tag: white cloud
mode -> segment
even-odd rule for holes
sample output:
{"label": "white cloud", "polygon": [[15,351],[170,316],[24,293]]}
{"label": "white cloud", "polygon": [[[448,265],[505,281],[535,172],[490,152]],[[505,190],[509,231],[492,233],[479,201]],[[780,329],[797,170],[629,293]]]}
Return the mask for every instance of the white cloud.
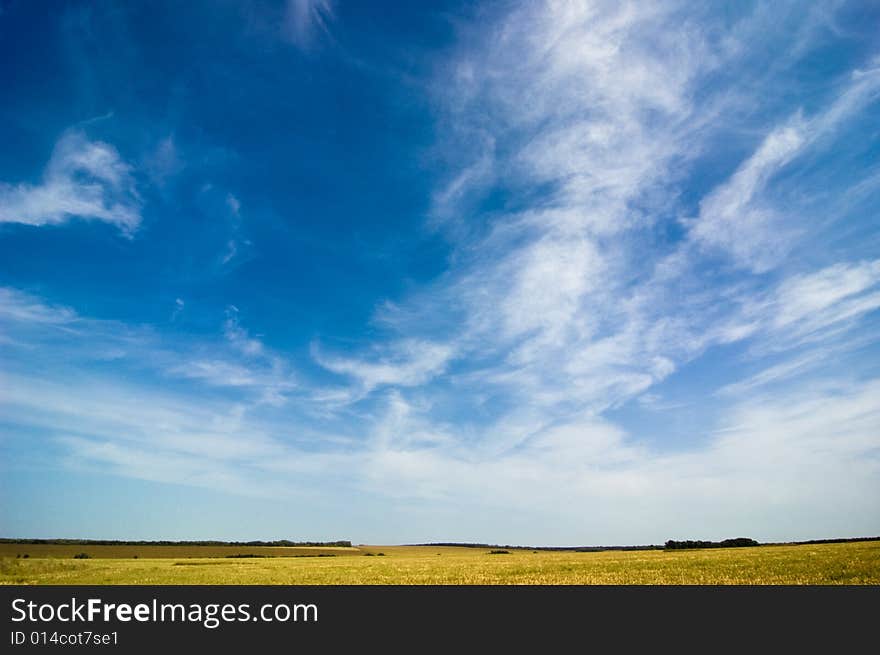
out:
{"label": "white cloud", "polygon": [[[619,540],[649,540],[656,543],[685,534],[720,539],[742,533],[764,540],[816,537],[825,534],[874,534],[879,514],[880,462],[876,455],[880,440],[880,382],[873,380],[860,383],[836,384],[820,391],[799,391],[733,406],[722,420],[722,429],[704,441],[703,445],[681,453],[665,454],[630,441],[626,434],[606,421],[586,418],[546,428],[521,447],[483,457],[463,456],[459,451],[392,445],[367,459],[369,485],[392,497],[410,496],[422,499],[429,507],[469,505],[473,517],[504,507],[516,507],[518,512],[541,522],[543,535],[577,535],[591,543],[613,543]],[[461,534],[480,536],[504,533],[502,521],[486,527],[463,515]],[[572,522],[580,526],[576,531],[551,527]],[[841,516],[840,507],[847,507],[847,516]]]}
{"label": "white cloud", "polygon": [[726,385],[719,389],[717,393],[721,395],[735,395],[747,393],[759,387],[776,383],[782,380],[790,379],[792,376],[803,373],[811,368],[822,362],[827,352],[811,352],[805,355],[788,360],[766,368],[746,379]]}
{"label": "white cloud", "polygon": [[[745,51],[711,41],[682,7],[594,2],[579,4],[527,4],[512,10],[455,56],[441,85],[449,142],[462,152],[459,172],[434,198],[449,223],[474,223],[472,198],[502,187],[516,209],[490,213],[485,229],[449,229],[455,250],[452,270],[417,297],[380,306],[376,319],[398,334],[399,344],[423,343],[429,370],[434,344],[445,344],[459,389],[536,408],[531,423],[551,424],[560,413],[607,410],[643,393],[715,345],[748,340],[794,346],[812,323],[844,327],[843,316],[862,317],[875,305],[870,294],[859,295],[838,306],[827,306],[828,316],[776,325],[798,302],[783,282],[776,295],[756,292],[774,282],[755,278],[780,264],[800,226],[797,218],[779,210],[767,195],[775,176],[823,138],[842,128],[873,95],[873,72],[844,80],[842,95],[808,118],[799,113],[771,129],[733,175],[701,199],[699,216],[679,243],[664,243],[662,235],[669,224],[676,224],[682,172],[716,135],[713,130],[755,97],[701,98],[700,83],[722,70],[727,60]],[[424,376],[420,367],[387,355],[318,359],[330,369],[352,376],[366,393],[383,385],[422,386],[447,369],[446,363]],[[706,246],[726,250],[746,268],[743,279],[732,281],[707,271]],[[768,30],[763,23],[741,31],[736,38],[749,39],[749,29]],[[446,333],[440,340],[429,329],[439,321]],[[490,421],[505,421],[502,409]]]}
{"label": "white cloud", "polygon": [[31,375],[3,374],[0,379],[7,391],[0,400],[0,416],[13,424],[25,424],[45,431],[83,462],[119,474],[137,478],[202,486],[251,495],[268,493],[271,483],[259,486],[245,470],[249,465],[286,453],[287,448],[252,419],[246,420],[239,406],[222,406],[204,398],[170,395],[140,385],[80,376],[76,385]]}
{"label": "white cloud", "polygon": [[[453,65],[451,89],[448,79],[443,81],[442,92],[456,124],[472,124],[472,130],[457,128],[465,137],[476,132],[505,158],[494,156],[495,177],[476,176],[476,181],[489,182],[497,178],[530,185],[551,184],[550,207],[577,209],[569,215],[598,232],[621,230],[635,218],[627,204],[666,175],[670,158],[676,153],[675,138],[682,133],[681,123],[692,112],[691,87],[698,72],[711,64],[698,32],[688,24],[687,17],[669,8],[600,3],[526,3],[502,19],[497,27],[475,37],[478,41]],[[471,180],[472,163],[463,174]]]}
{"label": "white cloud", "polygon": [[0,221],[36,225],[61,224],[73,218],[78,218],[103,221],[117,226],[124,235],[131,235],[141,222],[140,200],[130,166],[124,162],[112,145],[98,141],[91,141],[81,132],[73,130],[65,133],[58,141],[43,174],[42,183],[38,185],[20,184],[16,185],[0,184]]}
{"label": "white cloud", "polygon": [[828,109],[816,116],[812,121],[811,127],[815,138],[828,137],[833,136],[834,132],[860,109],[880,98],[880,56],[875,56],[866,67],[854,70],[841,90],[838,98],[830,105]]}
{"label": "white cloud", "polygon": [[[453,524],[444,524],[444,538],[525,540],[530,533],[498,518],[512,507],[531,521],[542,521],[542,543],[609,543],[662,540],[682,535],[721,538],[741,533],[763,539],[865,534],[876,531],[880,420],[880,380],[808,379],[789,391],[745,398],[723,411],[716,431],[694,426],[693,445],[679,452],[669,452],[643,435],[629,433],[596,412],[548,413],[541,402],[520,404],[489,425],[438,419],[436,402],[443,399],[424,392],[407,398],[407,386],[429,378],[449,354],[437,351],[432,362],[417,360],[431,349],[411,341],[409,351],[385,352],[390,364],[347,362],[342,367],[364,385],[399,385],[383,394],[376,409],[357,416],[354,435],[336,434],[331,426],[338,416],[313,426],[296,412],[264,412],[259,398],[231,402],[202,394],[198,385],[172,391],[145,378],[68,365],[46,369],[31,357],[26,368],[8,366],[0,376],[0,421],[42,431],[68,455],[69,465],[147,480],[192,485],[250,496],[289,498],[308,496],[333,480],[335,499],[368,493],[396,511],[416,500],[421,512],[434,518],[465,504],[472,510]],[[185,380],[260,390],[283,382],[270,369],[244,366],[254,355],[241,360],[187,356],[162,369]],[[775,297],[824,297],[821,307],[831,307],[868,290],[874,278],[873,262],[817,274],[791,287],[810,292],[778,292]],[[13,300],[1,303],[9,322],[53,327],[73,322],[92,335],[100,324],[18,292]],[[609,344],[585,360],[594,362],[595,371],[559,380],[609,386],[613,380],[602,380],[635,346]],[[642,375],[663,378],[673,363],[659,358],[646,363]],[[57,345],[40,344],[47,361],[72,361]],[[849,279],[841,293],[824,294],[820,280]],[[153,346],[140,355],[150,361],[171,362]],[[633,372],[629,396],[648,385]],[[776,374],[791,375],[782,369],[752,381],[762,385]],[[491,386],[482,373],[470,389]],[[794,515],[809,516],[809,521],[786,523]],[[595,400],[602,386],[584,392]],[[841,520],[840,506],[848,507],[849,519]]]}
{"label": "white cloud", "polygon": [[[230,308],[223,326],[223,341],[162,338],[150,326],[130,326],[119,322],[82,317],[70,308],[51,304],[29,294],[13,289],[0,287],[0,330],[10,336],[3,342],[11,346],[6,363],[11,371],[15,362],[22,368],[38,368],[43,357],[55,358],[53,366],[62,374],[102,361],[112,361],[163,376],[194,381],[216,388],[232,388],[247,393],[259,403],[278,406],[285,404],[288,394],[299,386],[287,362],[240,326],[236,309]],[[185,306],[183,299],[176,299],[171,321],[175,320]]]}
{"label": "white cloud", "polygon": [[813,273],[794,276],[783,281],[777,293],[778,311],[773,319],[773,328],[779,329],[796,325],[799,332],[811,332],[874,309],[880,305],[880,293],[864,293],[877,287],[880,282],[880,259],[877,260],[845,264],[837,264]]}
{"label": "white cloud", "polygon": [[224,334],[228,342],[243,353],[250,356],[262,355],[266,347],[259,339],[251,337],[248,331],[240,325],[239,318],[239,311],[237,307],[233,305],[228,305],[226,312],[226,319],[224,323]]}
{"label": "white cloud", "polygon": [[732,176],[701,201],[699,218],[691,222],[690,237],[700,246],[723,249],[739,264],[760,274],[777,266],[787,253],[802,230],[800,217],[790,215],[799,208],[778,208],[770,188],[773,178],[795,160],[828,143],[838,129],[861,108],[877,98],[880,93],[880,69],[875,60],[869,68],[855,71],[846,82],[838,98],[812,117],[806,118],[799,112],[786,123],[771,130],[750,158],[741,164]]}
{"label": "white cloud", "polygon": [[212,387],[223,388],[255,393],[254,402],[265,405],[280,407],[288,402],[290,393],[298,388],[298,383],[279,358],[271,357],[265,363],[257,364],[252,361],[242,362],[221,358],[219,354],[209,359],[207,355],[201,358],[197,356],[188,358],[177,364],[167,364],[162,371],[165,375],[201,382]]}
{"label": "white cloud", "polygon": [[767,345],[776,350],[793,348],[807,342],[815,342],[837,336],[856,326],[859,319],[880,308],[880,260],[840,263],[812,272],[793,275],[784,279],[767,293],[744,300],[739,319],[752,325],[747,335],[761,334],[767,336]]}
{"label": "white cloud", "polygon": [[242,237],[242,204],[238,197],[232,193],[228,192],[225,196],[224,201],[225,212],[228,217],[230,225],[230,236],[227,240],[225,249],[220,258],[220,265],[224,267],[235,260],[242,260],[242,255],[245,255],[252,244],[251,240]]}
{"label": "white cloud", "polygon": [[182,171],[185,167],[185,163],[173,136],[170,135],[161,139],[153,152],[146,158],[146,168],[152,180],[160,187],[166,184],[169,179]]}
{"label": "white cloud", "polygon": [[378,387],[386,385],[411,386],[422,384],[428,381],[445,370],[454,353],[452,345],[432,343],[420,340],[411,339],[401,341],[394,344],[377,358],[371,361],[345,357],[327,355],[315,344],[312,348],[313,357],[324,368],[338,374],[348,376],[356,380],[363,392],[367,393]]}
{"label": "white cloud", "polygon": [[31,295],[9,287],[0,287],[0,318],[3,322],[12,321],[17,323],[36,324],[62,325],[74,322],[77,318],[76,314],[71,308],[50,305]]}
{"label": "white cloud", "polygon": [[769,177],[776,173],[799,153],[806,141],[803,119],[797,118],[790,124],[776,129],[768,135],[753,155],[744,163],[728,181],[701,201],[700,215],[690,235],[700,244],[726,249],[739,262],[757,272],[763,272],[774,267],[785,253],[792,238],[772,208],[762,204],[757,197],[766,185]]}
{"label": "white cloud", "polygon": [[231,362],[219,360],[194,360],[168,369],[168,374],[194,379],[203,380],[218,386],[252,386],[257,384],[257,377],[250,368]]}
{"label": "white cloud", "polygon": [[241,204],[240,200],[234,195],[231,193],[227,193],[226,199],[226,203],[228,208],[230,212],[234,217],[240,217]]}
{"label": "white cloud", "polygon": [[233,238],[227,242],[226,251],[223,255],[220,262],[224,265],[234,259],[238,252],[237,242]]}
{"label": "white cloud", "polygon": [[332,0],[287,0],[283,29],[285,36],[301,50],[308,50],[314,47],[316,40],[323,34],[328,34],[330,24],[334,17],[334,9]]}
{"label": "white cloud", "polygon": [[459,212],[466,202],[473,199],[474,195],[479,196],[481,191],[487,187],[494,180],[494,139],[486,133],[478,133],[477,141],[479,145],[478,151],[475,156],[475,160],[455,175],[456,176],[433,195],[432,202],[432,214],[435,220],[441,222],[455,222],[457,227],[461,227],[461,217]]}
{"label": "white cloud", "polygon": [[537,329],[544,333],[543,339],[559,340],[558,331],[569,325],[578,314],[582,297],[597,284],[604,263],[595,243],[581,235],[550,235],[536,241],[523,253],[519,253],[510,264],[511,287],[499,308],[505,333],[513,338]]}
{"label": "white cloud", "polygon": [[[451,274],[408,307],[384,305],[379,318],[387,325],[404,329],[400,342],[429,339],[418,334],[439,317],[452,328],[445,340],[451,357],[469,370],[455,376],[461,385],[544,408],[562,404],[601,409],[645,388],[675,369],[674,359],[645,341],[661,342],[653,316],[640,317],[638,308],[627,307],[630,254],[625,233],[650,224],[638,204],[670,176],[670,165],[687,147],[678,141],[692,109],[692,83],[711,58],[698,56],[706,47],[684,16],[666,8],[639,8],[609,3],[527,5],[517,8],[472,43],[449,67],[450,75],[441,85],[452,145],[463,151],[461,171],[436,195],[434,211],[448,217],[457,250]],[[457,229],[460,222],[470,222],[473,198],[485,193],[499,183],[527,209],[496,214],[485,231]],[[424,382],[419,376],[372,367],[365,360],[356,376],[397,385],[399,377]],[[530,202],[537,188],[541,190],[539,202]],[[550,412],[537,422],[553,420]]]}

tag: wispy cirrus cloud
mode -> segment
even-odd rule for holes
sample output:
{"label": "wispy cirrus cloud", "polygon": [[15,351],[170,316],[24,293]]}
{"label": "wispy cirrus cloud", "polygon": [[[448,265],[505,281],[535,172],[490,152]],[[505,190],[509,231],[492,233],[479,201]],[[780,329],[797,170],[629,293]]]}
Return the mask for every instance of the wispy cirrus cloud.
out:
{"label": "wispy cirrus cloud", "polygon": [[242,258],[242,254],[246,254],[252,244],[251,240],[242,236],[242,217],[241,210],[242,204],[237,196],[230,192],[226,194],[224,204],[230,223],[230,228],[231,236],[227,241],[225,250],[222,255],[220,262],[223,267]]}
{"label": "wispy cirrus cloud", "polygon": [[805,155],[812,147],[827,144],[838,127],[865,105],[880,96],[880,66],[874,60],[867,69],[854,71],[841,90],[840,97],[816,115],[808,118],[799,112],[784,124],[773,129],[764,139],[758,148],[727,181],[714,190],[700,202],[700,217],[692,223],[691,237],[702,246],[721,248],[740,264],[760,273],[775,267],[784,257],[802,229],[767,197],[767,188],[773,177],[781,172],[794,160]]}
{"label": "wispy cirrus cloud", "polygon": [[242,326],[239,320],[239,309],[234,305],[229,305],[226,310],[226,318],[223,325],[223,332],[226,339],[233,347],[245,355],[254,356],[263,354],[265,350],[265,346],[261,340],[250,335],[247,329]]}
{"label": "wispy cirrus cloud", "polygon": [[[878,381],[874,380],[828,380],[820,387],[802,384],[790,390],[741,399],[727,408],[701,444],[670,454],[649,446],[608,419],[587,412],[545,425],[535,422],[527,439],[505,443],[503,434],[484,433],[476,446],[463,439],[462,425],[437,420],[430,402],[414,402],[397,390],[387,393],[382,410],[364,426],[366,435],[336,435],[326,427],[316,428],[291,415],[261,415],[249,404],[154,388],[144,378],[78,374],[74,385],[65,380],[66,371],[48,378],[35,371],[7,371],[1,377],[0,415],[6,425],[25,425],[52,435],[46,447],[58,448],[69,466],[149,481],[183,484],[259,498],[311,499],[331,475],[339,493],[380,497],[383,510],[404,518],[415,499],[420,512],[435,514],[466,504],[475,510],[461,515],[455,526],[444,526],[452,538],[482,539],[497,534],[522,539],[517,528],[498,519],[497,509],[514,506],[528,521],[544,520],[543,543],[607,543],[640,540],[658,541],[672,533],[721,538],[734,529],[765,539],[808,537],[844,530],[869,533],[877,508],[876,495],[861,493],[875,483],[877,472]],[[772,518],[804,511],[809,506],[810,527],[779,526]],[[573,532],[564,526],[583,523],[584,507],[591,507],[587,529]],[[400,538],[417,538],[424,528],[417,520]],[[814,486],[812,479],[845,479],[849,484]],[[493,427],[493,431],[522,430],[523,421]],[[851,509],[850,522],[840,520],[840,503]],[[619,512],[633,519],[621,527]]]}
{"label": "wispy cirrus cloud", "polygon": [[[42,366],[44,360],[60,359],[72,371],[102,361],[116,361],[120,368],[128,368],[164,378],[186,379],[213,389],[232,388],[249,394],[248,402],[283,404],[288,393],[298,386],[289,364],[241,325],[237,308],[230,307],[222,324],[222,339],[163,338],[153,327],[84,317],[69,307],[54,304],[20,290],[0,286],[0,327],[9,345],[7,363],[10,369]],[[181,312],[185,303],[177,298],[175,313]]]}
{"label": "wispy cirrus cloud", "polygon": [[283,30],[284,36],[300,49],[306,51],[314,47],[318,39],[329,33],[329,27],[334,17],[334,3],[330,0],[287,0],[283,24]]}
{"label": "wispy cirrus cloud", "polygon": [[144,168],[151,179],[160,188],[166,186],[170,179],[179,174],[186,168],[186,160],[174,135],[168,135],[160,140],[153,151],[145,159]]}
{"label": "wispy cirrus cloud", "polygon": [[[326,368],[371,382],[359,383],[366,394],[385,385],[443,401],[452,393],[469,399],[472,421],[464,430],[469,447],[497,452],[519,447],[571,415],[601,415],[650,390],[710,350],[738,344],[753,350],[795,349],[811,342],[815,359],[847,342],[848,333],[875,310],[872,262],[845,261],[773,275],[785,259],[802,228],[800,209],[786,208],[774,198],[776,178],[788,166],[827,147],[853,126],[876,96],[873,62],[841,78],[836,93],[809,115],[801,111],[739,126],[756,145],[727,176],[702,194],[697,218],[682,222],[681,192],[707,152],[729,131],[728,121],[742,121],[742,106],[761,99],[746,89],[733,98],[726,86],[716,98],[706,92],[747,50],[735,46],[771,29],[762,21],[744,22],[732,33],[707,31],[703,17],[674,4],[646,7],[599,2],[576,4],[529,4],[513,8],[461,50],[447,67],[439,102],[450,143],[462,153],[459,171],[440,187],[432,208],[435,225],[446,226],[455,251],[452,267],[440,281],[405,300],[380,305],[377,321],[388,330],[389,341],[370,348],[389,351],[420,339],[447,346],[442,368],[418,376],[359,355],[315,359]],[[503,209],[479,213],[477,198],[501,192],[507,200]],[[728,256],[743,270],[736,277],[719,268]],[[787,189],[797,188],[800,177],[786,179]],[[764,86],[765,70],[750,71]],[[446,336],[438,340],[433,332],[438,323]]]}
{"label": "wispy cirrus cloud", "polygon": [[61,325],[71,323],[77,320],[77,314],[69,307],[48,305],[40,299],[19,290],[7,287],[0,287],[0,320],[31,325],[47,324],[52,325]]}
{"label": "wispy cirrus cloud", "polygon": [[140,198],[130,165],[125,162],[113,146],[105,142],[89,140],[82,131],[70,130],[60,137],[44,170],[41,183],[36,185],[0,183],[0,222],[18,223],[37,226],[63,223],[74,218],[103,221],[115,225],[126,237],[134,233],[141,221]]}
{"label": "wispy cirrus cloud", "polygon": [[843,322],[856,320],[880,307],[880,260],[836,264],[812,273],[791,276],[781,283],[773,299],[774,307],[770,328],[775,331],[787,331],[790,336],[808,338]]}
{"label": "wispy cirrus cloud", "polygon": [[312,344],[312,355],[322,367],[339,375],[347,376],[355,380],[363,394],[384,386],[410,387],[425,384],[445,370],[454,353],[454,349],[452,345],[413,339],[396,342],[372,359],[357,359],[326,354],[318,344]]}

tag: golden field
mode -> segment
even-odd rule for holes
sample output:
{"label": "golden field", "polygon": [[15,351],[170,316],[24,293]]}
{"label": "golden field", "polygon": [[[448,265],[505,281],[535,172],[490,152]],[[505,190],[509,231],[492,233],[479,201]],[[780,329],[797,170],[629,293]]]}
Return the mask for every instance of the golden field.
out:
{"label": "golden field", "polygon": [[109,559],[131,559],[135,557],[149,559],[222,558],[240,555],[258,555],[262,557],[293,557],[302,556],[362,554],[361,550],[356,548],[313,546],[280,547],[270,546],[188,545],[129,545],[33,544],[2,542],[0,546],[0,558],[15,558],[25,554],[32,558],[70,558],[79,553],[87,553],[90,558]]}
{"label": "golden field", "polygon": [[[236,585],[259,584],[307,585],[406,584],[499,585],[514,584],[587,585],[750,584],[880,584],[880,541],[694,550],[603,551],[598,552],[510,550],[509,554],[491,554],[488,548],[417,546],[364,546],[344,548],[197,546],[108,546],[3,544],[0,548],[0,584],[225,584]],[[72,559],[74,553],[87,552],[92,559]],[[267,556],[256,558],[227,558],[245,554]]]}

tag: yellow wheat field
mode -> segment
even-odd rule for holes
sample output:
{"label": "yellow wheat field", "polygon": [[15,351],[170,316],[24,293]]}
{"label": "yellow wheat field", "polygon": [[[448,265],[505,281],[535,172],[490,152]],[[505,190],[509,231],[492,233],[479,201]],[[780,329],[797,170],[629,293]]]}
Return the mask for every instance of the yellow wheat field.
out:
{"label": "yellow wheat field", "polygon": [[[710,584],[880,584],[880,541],[867,542],[677,551],[618,551],[592,552],[511,550],[508,554],[490,554],[489,549],[477,548],[415,546],[363,546],[346,549],[283,549],[262,547],[74,546],[33,546],[5,543],[0,551],[0,584],[280,584],[284,585],[429,584],[474,585],[478,584],[623,585]],[[229,554],[272,555],[258,558],[227,558]],[[92,559],[71,559],[78,552],[86,552]]]}

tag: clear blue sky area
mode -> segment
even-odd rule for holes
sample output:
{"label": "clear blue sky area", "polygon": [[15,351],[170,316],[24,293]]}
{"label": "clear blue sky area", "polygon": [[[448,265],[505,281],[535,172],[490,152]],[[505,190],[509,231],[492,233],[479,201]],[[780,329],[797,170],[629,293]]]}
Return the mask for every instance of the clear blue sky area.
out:
{"label": "clear blue sky area", "polygon": [[874,2],[634,2],[372,3],[319,0],[243,2],[4,2],[0,13],[0,536],[154,539],[341,539],[378,543],[461,541],[552,545],[641,543],[748,536],[764,541],[880,534],[880,6]]}

